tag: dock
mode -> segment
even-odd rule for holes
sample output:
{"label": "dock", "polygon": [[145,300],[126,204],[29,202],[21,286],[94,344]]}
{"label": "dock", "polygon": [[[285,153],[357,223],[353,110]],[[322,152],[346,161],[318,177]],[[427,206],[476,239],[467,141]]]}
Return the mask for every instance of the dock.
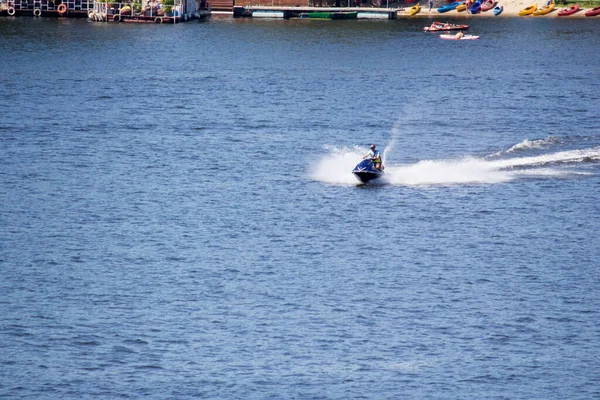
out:
{"label": "dock", "polygon": [[392,20],[397,18],[399,11],[403,11],[403,9],[389,8],[363,7],[323,7],[301,6],[249,6],[234,6],[233,11],[234,18],[281,18],[285,19],[298,18],[333,19],[387,19]]}

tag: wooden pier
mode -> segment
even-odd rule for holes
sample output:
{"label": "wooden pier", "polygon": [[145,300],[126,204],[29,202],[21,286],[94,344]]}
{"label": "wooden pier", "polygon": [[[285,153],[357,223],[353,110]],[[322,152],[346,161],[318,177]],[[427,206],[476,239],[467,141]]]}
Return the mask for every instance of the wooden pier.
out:
{"label": "wooden pier", "polygon": [[393,8],[357,7],[332,7],[290,6],[235,6],[233,9],[233,14],[235,18],[249,17],[256,18],[281,18],[285,19],[296,18],[305,18],[311,15],[316,15],[325,13],[334,14],[333,19],[348,19],[346,18],[335,18],[335,14],[350,14],[348,13],[356,14],[356,19],[396,19],[398,14],[399,9]]}

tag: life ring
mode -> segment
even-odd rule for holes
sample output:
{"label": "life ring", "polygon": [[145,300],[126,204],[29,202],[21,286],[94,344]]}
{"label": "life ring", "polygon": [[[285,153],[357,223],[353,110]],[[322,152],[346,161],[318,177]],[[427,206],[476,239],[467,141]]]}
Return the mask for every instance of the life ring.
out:
{"label": "life ring", "polygon": [[120,22],[121,20],[121,16],[119,15],[114,15],[113,17],[113,21],[116,22]]}
{"label": "life ring", "polygon": [[9,7],[7,11],[8,13],[8,15],[13,16],[15,15],[15,11],[16,12],[14,7]]}
{"label": "life ring", "polygon": [[33,15],[36,17],[40,17],[41,15],[41,10],[39,8],[35,8],[33,12]]}
{"label": "life ring", "polygon": [[67,5],[63,3],[58,6],[57,10],[60,15],[64,15],[67,11]]}
{"label": "life ring", "polygon": [[154,20],[155,23],[163,23],[163,18],[161,17],[156,17]]}

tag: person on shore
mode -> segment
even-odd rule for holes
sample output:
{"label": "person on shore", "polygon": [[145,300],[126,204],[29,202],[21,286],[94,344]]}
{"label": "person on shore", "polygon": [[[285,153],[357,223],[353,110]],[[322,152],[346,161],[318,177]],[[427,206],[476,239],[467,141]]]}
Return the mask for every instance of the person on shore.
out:
{"label": "person on shore", "polygon": [[430,14],[433,7],[433,0],[429,0],[428,2],[429,8],[429,12]]}
{"label": "person on shore", "polygon": [[376,145],[371,143],[370,147],[370,151],[362,158],[365,159],[370,159],[374,164],[374,166],[377,170],[382,171],[384,167],[383,168],[380,151],[376,150]]}

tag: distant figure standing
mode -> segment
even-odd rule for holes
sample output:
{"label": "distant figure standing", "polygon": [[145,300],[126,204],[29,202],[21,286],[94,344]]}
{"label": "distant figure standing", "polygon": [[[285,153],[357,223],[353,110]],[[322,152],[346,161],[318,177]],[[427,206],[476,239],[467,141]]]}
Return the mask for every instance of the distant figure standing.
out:
{"label": "distant figure standing", "polygon": [[429,0],[428,2],[429,8],[429,12],[430,14],[433,7],[433,0]]}

